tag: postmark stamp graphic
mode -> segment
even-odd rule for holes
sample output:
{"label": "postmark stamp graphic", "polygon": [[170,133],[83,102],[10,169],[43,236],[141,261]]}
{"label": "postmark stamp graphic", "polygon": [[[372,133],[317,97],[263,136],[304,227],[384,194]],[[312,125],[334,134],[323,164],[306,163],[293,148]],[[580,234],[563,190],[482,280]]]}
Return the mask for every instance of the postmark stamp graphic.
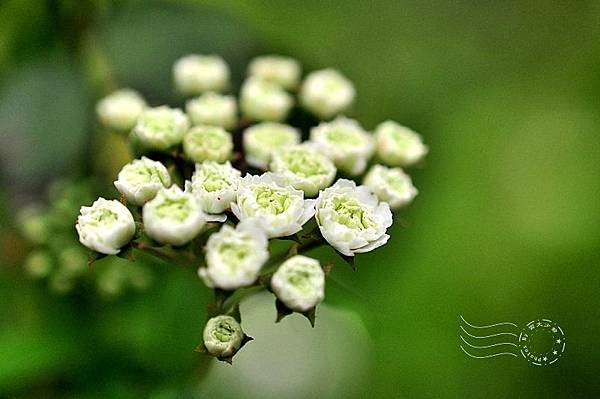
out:
{"label": "postmark stamp graphic", "polygon": [[459,330],[460,348],[467,356],[477,359],[483,359],[506,355],[516,357],[522,357],[531,364],[537,366],[545,366],[555,363],[564,353],[566,345],[566,339],[563,329],[554,321],[543,318],[532,320],[521,328],[516,323],[504,322],[486,325],[475,325],[459,315],[460,319]]}
{"label": "postmark stamp graphic", "polygon": [[554,322],[548,319],[537,319],[529,322],[522,330],[519,336],[518,343],[520,351],[524,358],[533,365],[540,366],[544,366],[555,363],[561,357],[565,350],[566,344],[565,334],[560,326]]}

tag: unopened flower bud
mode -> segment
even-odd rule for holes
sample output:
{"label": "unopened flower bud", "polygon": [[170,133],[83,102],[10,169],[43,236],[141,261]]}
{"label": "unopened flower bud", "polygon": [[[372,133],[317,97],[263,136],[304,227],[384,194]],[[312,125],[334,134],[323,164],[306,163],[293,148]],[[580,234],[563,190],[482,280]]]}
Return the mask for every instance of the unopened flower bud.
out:
{"label": "unopened flower bud", "polygon": [[118,191],[126,197],[127,201],[135,205],[141,206],[146,202],[154,198],[159,190],[164,187],[169,187],[171,184],[171,178],[168,171],[164,165],[158,161],[154,161],[146,157],[142,157],[141,159],[137,159],[124,166],[118,175],[118,177],[114,184]]}
{"label": "unopened flower bud", "polygon": [[410,203],[418,193],[417,189],[413,186],[411,178],[399,168],[390,168],[380,165],[374,165],[365,177],[363,184],[371,189],[377,196],[380,200],[388,203],[393,210],[397,209]]}
{"label": "unopened flower bud", "polygon": [[189,242],[199,234],[207,221],[224,221],[226,216],[218,216],[216,217],[205,214],[201,209],[200,205],[196,198],[191,192],[183,191],[176,184],[167,189],[161,189],[153,200],[146,203],[143,208],[144,231],[152,238],[162,244],[169,244],[177,246],[183,245]]}
{"label": "unopened flower bud", "polygon": [[338,117],[330,122],[322,122],[317,126],[312,128],[310,134],[310,140],[326,155],[333,160],[337,168],[353,176],[360,174],[365,170],[368,161],[374,151],[374,141],[372,135],[364,130],[357,121],[344,117]]}
{"label": "unopened flower bud", "polygon": [[146,107],[146,103],[139,93],[133,90],[127,89],[123,89],[112,93],[99,101],[96,107],[96,111],[101,124],[105,127],[120,132],[129,132],[135,125],[138,118]]}
{"label": "unopened flower bud", "polygon": [[212,161],[206,161],[196,165],[196,169],[192,176],[191,183],[191,191],[199,201],[203,211],[212,214],[219,214],[230,208],[230,203],[236,201],[238,187],[241,176],[241,172],[231,166],[229,161],[223,164]]}
{"label": "unopened flower bud", "polygon": [[375,136],[377,144],[377,155],[387,166],[397,166],[406,167],[414,164],[421,160],[428,152],[428,147],[424,144],[420,135],[410,129],[392,121],[387,121],[380,124],[375,131]]}
{"label": "unopened flower bud", "polygon": [[193,126],[185,135],[183,139],[183,149],[186,156],[193,162],[202,162],[206,160],[211,160],[221,163],[231,158],[233,149],[233,142],[231,134],[222,128],[217,126],[204,126]]}
{"label": "unopened flower bud", "polygon": [[189,121],[186,115],[179,109],[163,106],[159,107],[147,109],[139,117],[137,123],[132,131],[132,136],[137,139],[142,146],[151,150],[158,150],[163,151],[180,144],[186,131],[189,129]]}
{"label": "unopened flower bud", "polygon": [[209,91],[222,92],[226,90],[229,85],[230,73],[229,68],[225,61],[220,57],[215,55],[199,55],[192,54],[183,57],[176,61],[173,67],[173,76],[176,89],[182,94],[188,96],[198,95]]}
{"label": "unopened flower bud", "polygon": [[240,222],[235,229],[225,224],[219,232],[211,235],[207,242],[206,249],[206,259],[207,267],[199,269],[198,273],[207,286],[230,290],[250,285],[255,282],[263,265],[269,257],[267,235],[260,229],[249,222]]}
{"label": "unopened flower bud", "polygon": [[53,267],[53,262],[52,258],[50,254],[47,250],[35,250],[29,254],[26,258],[24,262],[24,267],[27,274],[33,278],[43,278],[49,275]]}
{"label": "unopened flower bud", "polygon": [[119,253],[121,247],[127,244],[133,237],[135,233],[135,223],[131,212],[122,204],[116,200],[107,200],[101,197],[89,207],[81,207],[76,226],[80,242],[85,246],[97,252],[109,255],[113,255]]}
{"label": "unopened flower bud", "polygon": [[282,88],[278,85],[255,77],[250,77],[243,83],[240,93],[240,107],[243,114],[248,118],[254,121],[273,121],[277,122],[285,119],[293,105],[293,98]]}
{"label": "unopened flower bud", "polygon": [[301,70],[299,62],[293,58],[275,55],[267,55],[254,58],[249,65],[248,70],[249,75],[274,83],[288,90],[295,89],[298,85],[300,80]]}
{"label": "unopened flower bud", "polygon": [[312,197],[316,196],[320,190],[330,186],[334,179],[336,174],[336,169],[332,161],[324,155],[311,143],[305,143],[297,145],[285,147],[273,152],[270,167],[271,171],[281,176],[286,183],[297,189],[304,191],[305,195]]}
{"label": "unopened flower bud", "polygon": [[228,129],[232,129],[237,124],[237,106],[235,98],[229,95],[223,95],[213,92],[209,92],[190,100],[186,104],[186,111],[194,125],[206,125],[219,126]]}
{"label": "unopened flower bud", "polygon": [[271,282],[271,287],[278,299],[290,309],[300,312],[304,312],[316,306],[323,301],[324,297],[325,275],[318,261],[308,257],[300,255],[296,255],[288,259],[282,263],[272,277]]}
{"label": "unopened flower bud", "polygon": [[235,354],[241,346],[244,338],[244,334],[240,325],[233,317],[224,315],[219,315],[208,320],[203,332],[203,337],[204,345],[209,353],[214,356],[222,358],[231,356]]}
{"label": "unopened flower bud", "polygon": [[300,101],[303,107],[321,119],[329,119],[347,110],[353,103],[355,96],[355,90],[353,84],[339,72],[333,69],[325,69],[313,72],[308,75],[302,85],[300,93]]}
{"label": "unopened flower bud", "polygon": [[285,124],[265,122],[247,128],[243,133],[243,144],[246,160],[249,165],[263,170],[267,170],[273,152],[279,149],[299,143],[301,139],[299,130]]}

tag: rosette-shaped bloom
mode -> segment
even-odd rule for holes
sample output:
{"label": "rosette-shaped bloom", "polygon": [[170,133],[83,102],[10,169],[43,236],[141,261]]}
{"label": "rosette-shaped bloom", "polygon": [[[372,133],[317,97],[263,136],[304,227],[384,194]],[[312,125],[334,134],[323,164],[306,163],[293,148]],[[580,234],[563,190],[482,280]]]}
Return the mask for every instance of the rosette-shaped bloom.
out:
{"label": "rosette-shaped bloom", "polygon": [[418,190],[413,186],[411,178],[401,168],[390,168],[380,165],[374,165],[364,178],[363,184],[371,189],[377,196],[380,200],[388,203],[393,210],[397,209],[410,203],[418,193]]}
{"label": "rosette-shaped bloom", "polygon": [[304,312],[316,306],[323,301],[324,297],[325,275],[318,261],[308,257],[300,255],[296,255],[283,262],[271,278],[271,287],[278,299],[290,309],[300,312]]}
{"label": "rosette-shaped bloom", "polygon": [[308,75],[302,85],[299,97],[301,105],[307,110],[322,119],[329,119],[347,110],[353,103],[355,96],[355,89],[352,83],[339,72],[334,69],[325,69],[313,72]]}
{"label": "rosette-shaped bloom", "polygon": [[135,233],[135,223],[132,214],[123,204],[116,200],[107,200],[101,197],[89,207],[81,207],[76,226],[80,241],[84,246],[97,252],[109,255],[114,255],[119,253],[121,247],[125,246],[133,237]]}
{"label": "rosette-shaped bloom", "polygon": [[129,89],[123,89],[112,93],[99,101],[96,107],[96,111],[101,124],[106,128],[121,132],[126,132],[132,129],[135,125],[139,116],[146,107],[146,102],[136,91]]}
{"label": "rosette-shaped bloom", "polygon": [[226,290],[231,290],[250,285],[255,282],[263,265],[269,257],[267,236],[263,231],[249,222],[240,222],[235,229],[227,225],[223,225],[220,231],[211,235],[206,244],[206,261],[207,267],[198,269],[199,275],[208,287],[216,287]]}
{"label": "rosette-shaped bloom", "polygon": [[196,164],[196,169],[192,176],[190,189],[197,198],[204,212],[212,214],[219,214],[230,208],[230,203],[236,202],[238,186],[241,178],[241,172],[234,168],[229,161],[223,164],[212,161],[206,161],[201,164]]}
{"label": "rosette-shaped bloom", "polygon": [[217,221],[222,222],[227,218],[223,215],[207,215],[201,209],[200,205],[195,196],[191,193],[186,191],[182,191],[176,184],[167,189],[161,189],[153,200],[146,203],[143,207],[143,216],[145,232],[152,238],[160,243],[178,246],[186,244],[199,234],[207,221]]}
{"label": "rosette-shaped bloom", "polygon": [[188,96],[198,95],[208,91],[223,92],[229,87],[230,71],[228,65],[222,58],[216,55],[201,55],[191,54],[183,57],[176,61],[173,67],[173,76],[176,89],[182,94]]}
{"label": "rosette-shaped bloom", "polygon": [[339,117],[330,122],[322,122],[317,126],[312,128],[310,134],[310,140],[334,162],[337,168],[353,176],[361,173],[365,170],[368,161],[374,151],[374,141],[372,136],[362,128],[357,121],[344,117]]}
{"label": "rosette-shaped bloom", "polygon": [[300,81],[301,69],[299,62],[293,58],[276,55],[265,55],[253,59],[250,63],[248,69],[249,75],[274,83],[288,90],[295,89],[298,85]]}
{"label": "rosette-shaped bloom", "polygon": [[208,92],[196,98],[189,100],[186,104],[186,111],[194,125],[206,125],[219,126],[228,129],[235,127],[237,120],[237,106],[235,98],[229,95],[224,95],[212,92]]}
{"label": "rosette-shaped bloom", "polygon": [[195,162],[202,162],[206,160],[211,160],[223,163],[231,157],[233,149],[233,142],[231,134],[220,127],[216,126],[194,126],[185,135],[183,139],[183,149],[186,156],[191,160]]}
{"label": "rosette-shaped bloom", "polygon": [[299,143],[301,139],[299,131],[291,126],[278,123],[264,122],[247,128],[243,133],[243,145],[247,163],[252,166],[263,170],[267,169],[273,152],[279,149]]}
{"label": "rosette-shaped bloom", "polygon": [[240,91],[240,107],[243,114],[248,118],[254,121],[281,121],[286,118],[293,104],[293,97],[277,84],[254,77],[249,77],[243,84]]}
{"label": "rosette-shaped bloom", "polygon": [[412,165],[421,160],[428,153],[428,147],[424,144],[420,135],[408,128],[400,125],[393,121],[386,121],[377,126],[375,131],[375,135],[377,146],[377,155],[387,166],[399,166],[404,167]]}
{"label": "rosette-shaped bloom", "polygon": [[265,231],[270,238],[288,236],[296,233],[301,230],[303,225],[314,215],[315,200],[304,199],[304,193],[284,183],[280,176],[271,173],[265,173],[259,176],[246,175],[241,179],[238,191],[237,202],[231,204],[232,211],[240,221],[250,220]]}
{"label": "rosette-shaped bloom", "polygon": [[185,133],[189,127],[189,121],[186,115],[180,109],[172,108],[165,105],[145,110],[140,116],[135,126],[132,131],[133,138],[138,140],[141,145],[148,149],[155,150],[166,150],[172,147],[180,144]]}
{"label": "rosette-shaped bloom", "polygon": [[137,159],[124,166],[118,175],[118,177],[114,184],[118,191],[125,196],[128,202],[140,206],[155,197],[157,192],[162,188],[171,186],[171,178],[165,166],[161,163],[150,159],[146,157],[142,157],[141,159]]}
{"label": "rosette-shaped bloom", "polygon": [[310,143],[305,143],[297,145],[285,147],[273,152],[270,167],[271,171],[281,176],[286,183],[297,189],[304,191],[305,195],[312,197],[316,196],[320,190],[330,186],[334,179],[336,174],[336,169],[332,161],[324,155]]}
{"label": "rosette-shaped bloom", "polygon": [[390,237],[386,233],[387,228],[392,225],[392,215],[389,205],[385,202],[379,202],[375,194],[366,186],[356,186],[355,182],[341,178],[332,186],[320,192],[316,205],[316,219],[323,236],[331,246],[344,255],[353,257],[355,253],[368,252],[386,243]]}
{"label": "rosette-shaped bloom", "polygon": [[219,315],[208,320],[203,332],[203,336],[204,346],[211,355],[221,358],[232,356],[238,351],[242,344],[244,338],[244,334],[240,325],[233,317],[225,315]]}

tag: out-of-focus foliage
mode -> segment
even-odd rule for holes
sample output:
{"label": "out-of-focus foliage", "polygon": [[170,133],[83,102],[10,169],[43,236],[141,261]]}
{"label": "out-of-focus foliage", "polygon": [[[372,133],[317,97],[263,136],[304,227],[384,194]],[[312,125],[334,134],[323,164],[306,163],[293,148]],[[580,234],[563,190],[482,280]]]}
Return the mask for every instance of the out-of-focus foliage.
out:
{"label": "out-of-focus foliage", "polygon": [[[373,341],[371,372],[366,372],[369,397],[596,397],[600,391],[596,372],[600,349],[595,343],[599,326],[600,180],[600,74],[600,5],[596,2],[426,2],[200,1],[188,0],[181,2],[81,2],[92,9],[83,30],[65,28],[80,12],[70,6],[57,14],[40,1],[10,1],[0,4],[0,144],[3,183],[0,282],[0,392],[15,397],[178,397],[216,390],[202,377],[220,374],[190,351],[198,342],[209,298],[193,271],[141,260],[154,268],[157,282],[147,295],[126,297],[120,304],[85,303],[79,298],[57,298],[24,277],[18,260],[26,248],[7,227],[16,225],[13,216],[20,199],[40,196],[42,183],[56,174],[89,172],[91,160],[92,106],[105,85],[133,86],[154,101],[176,99],[165,76],[174,59],[188,52],[216,52],[227,58],[239,78],[249,57],[262,52],[294,55],[310,70],[333,64],[357,84],[357,116],[369,129],[383,119],[393,118],[424,134],[431,149],[425,168],[413,174],[421,196],[391,231],[392,241],[378,252],[364,256],[356,273],[339,263],[334,266],[325,304],[358,310]],[[521,324],[542,316],[561,324],[569,341],[562,359],[544,370],[512,357],[476,361],[465,356],[458,347],[458,314],[481,324],[509,321]],[[101,144],[105,150],[95,171],[111,168],[111,145]],[[254,366],[268,375],[274,364],[262,361]],[[334,356],[329,371],[344,381]],[[304,356],[290,352],[290,360],[302,367]],[[65,32],[80,32],[81,40],[64,40]],[[297,329],[307,346],[313,331]],[[300,398],[303,388],[290,384]],[[341,328],[360,330],[351,323]],[[277,354],[279,342],[270,347]],[[234,383],[223,376],[222,384]]]}

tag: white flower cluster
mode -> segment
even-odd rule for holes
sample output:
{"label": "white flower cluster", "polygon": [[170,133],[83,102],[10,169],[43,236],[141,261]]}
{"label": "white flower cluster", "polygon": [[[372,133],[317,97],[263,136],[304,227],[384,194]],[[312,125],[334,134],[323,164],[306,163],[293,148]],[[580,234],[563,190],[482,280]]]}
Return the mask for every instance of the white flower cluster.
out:
{"label": "white flower cluster", "polygon": [[[356,93],[353,84],[337,70],[325,69],[309,73],[303,81],[300,64],[295,59],[272,55],[255,58],[248,67],[248,75],[239,92],[239,114],[235,96],[224,93],[231,87],[229,67],[219,56],[189,55],[174,63],[173,77],[177,91],[188,98],[185,111],[167,106],[148,108],[140,96],[129,91],[115,93],[99,102],[98,113],[102,124],[116,130],[131,130],[130,137],[146,155],[124,166],[114,184],[130,206],[140,206],[144,233],[159,244],[179,247],[190,243],[203,251],[204,262],[200,261],[199,276],[208,287],[228,291],[264,282],[263,269],[279,266],[270,279],[270,287],[282,305],[296,312],[309,312],[324,299],[325,274],[318,260],[299,255],[271,263],[268,240],[292,236],[300,232],[312,221],[310,237],[328,244],[347,258],[385,245],[389,238],[388,229],[392,224],[392,211],[409,204],[418,193],[410,178],[401,168],[417,164],[429,151],[418,134],[392,121],[385,121],[369,133],[359,122],[344,115],[352,106]],[[90,208],[83,207],[77,225],[81,242],[92,250],[114,255],[132,239],[136,228],[132,214],[122,203],[100,199]],[[214,356],[229,357],[240,348],[244,336],[238,322],[233,317],[221,315],[209,320],[204,333],[204,345]],[[225,222],[228,214],[230,220],[202,241],[196,240],[210,222]],[[300,128],[284,123],[292,115],[292,120],[319,121]],[[311,115],[295,117],[303,110]],[[172,182],[182,182],[184,190]]]}

